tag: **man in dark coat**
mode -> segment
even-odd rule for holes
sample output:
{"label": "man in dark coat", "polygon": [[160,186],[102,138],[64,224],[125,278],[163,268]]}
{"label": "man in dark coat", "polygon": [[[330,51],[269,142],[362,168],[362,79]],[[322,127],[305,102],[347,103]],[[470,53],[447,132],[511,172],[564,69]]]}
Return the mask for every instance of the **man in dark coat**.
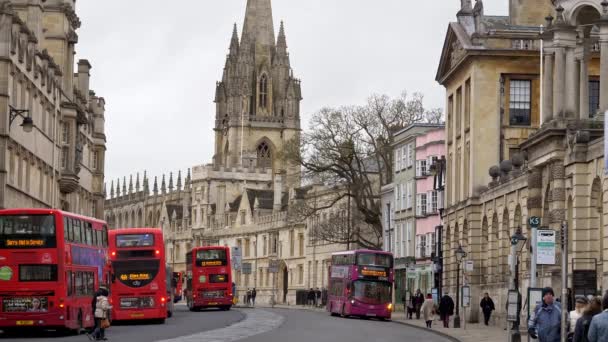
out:
{"label": "man in dark coat", "polygon": [[444,328],[449,328],[449,322],[450,318],[454,313],[454,309],[455,305],[453,299],[449,296],[448,292],[441,298],[439,308],[440,317],[443,322]]}
{"label": "man in dark coat", "polygon": [[484,298],[480,301],[480,306],[484,315],[484,322],[487,327],[488,327],[492,312],[493,311],[495,310],[495,306],[493,301],[490,297],[488,293],[485,293]]}
{"label": "man in dark coat", "polygon": [[417,319],[420,319],[421,309],[422,306],[425,300],[424,295],[422,294],[420,289],[418,289],[414,297],[414,307],[416,314]]}

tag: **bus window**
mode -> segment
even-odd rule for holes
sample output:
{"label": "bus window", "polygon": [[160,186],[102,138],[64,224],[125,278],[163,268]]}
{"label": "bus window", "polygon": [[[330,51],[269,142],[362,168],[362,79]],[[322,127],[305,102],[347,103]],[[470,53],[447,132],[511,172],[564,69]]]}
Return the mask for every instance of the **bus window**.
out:
{"label": "bus window", "polygon": [[73,242],[74,240],[74,234],[73,227],[73,223],[71,218],[67,218],[68,234],[68,241]]}
{"label": "bus window", "polygon": [[70,241],[69,238],[68,219],[67,217],[66,217],[63,218],[64,234],[64,240],[69,242]]}
{"label": "bus window", "polygon": [[73,295],[73,282],[72,273],[71,271],[67,271],[66,274],[66,278],[67,296],[69,297]]}
{"label": "bus window", "polygon": [[108,245],[108,231],[107,226],[103,226],[102,239],[103,237],[103,247],[107,247]]}
{"label": "bus window", "polygon": [[93,244],[92,228],[91,224],[87,222],[83,222],[83,226],[85,227],[86,231],[86,244],[90,246],[94,245]]}
{"label": "bus window", "polygon": [[74,233],[74,242],[77,243],[81,243],[81,234],[79,222],[78,220],[72,220],[72,225]]}

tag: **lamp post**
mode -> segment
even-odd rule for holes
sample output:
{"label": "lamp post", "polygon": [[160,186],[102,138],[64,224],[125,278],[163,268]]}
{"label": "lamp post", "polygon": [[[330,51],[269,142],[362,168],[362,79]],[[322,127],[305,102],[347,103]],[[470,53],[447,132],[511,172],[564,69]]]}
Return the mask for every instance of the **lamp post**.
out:
{"label": "lamp post", "polygon": [[467,254],[464,250],[460,244],[455,253],[457,261],[457,272],[456,276],[457,278],[456,295],[457,299],[456,304],[456,313],[454,319],[454,328],[460,328],[460,320],[461,322],[460,315],[460,295],[461,291],[460,286],[460,270],[462,261],[466,258]]}
{"label": "lamp post", "polygon": [[[14,107],[10,106],[9,107],[9,132],[11,126],[13,122],[16,118],[18,116],[22,117],[23,119],[21,126],[23,127],[24,132],[28,133],[32,131],[34,126],[32,117],[29,114],[30,110],[20,109],[15,109]],[[27,113],[29,115],[23,115]]]}
{"label": "lamp post", "polygon": [[522,233],[521,228],[518,228],[514,235],[511,237],[512,257],[512,270],[513,278],[512,289],[517,291],[518,295],[517,312],[516,320],[513,323],[509,336],[509,342],[521,342],[521,335],[519,329],[520,321],[521,299],[521,295],[519,289],[519,256],[522,252],[525,246],[527,239]]}

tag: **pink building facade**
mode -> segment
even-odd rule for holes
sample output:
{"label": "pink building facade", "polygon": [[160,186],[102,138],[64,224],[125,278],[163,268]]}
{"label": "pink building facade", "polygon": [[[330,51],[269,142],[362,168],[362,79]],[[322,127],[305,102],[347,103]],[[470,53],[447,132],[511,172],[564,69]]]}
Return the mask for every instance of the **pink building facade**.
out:
{"label": "pink building facade", "polygon": [[[431,257],[435,250],[436,243],[435,228],[441,225],[441,217],[438,209],[442,207],[443,199],[440,192],[434,190],[434,178],[430,171],[431,165],[445,155],[445,131],[444,126],[438,126],[416,137],[416,147],[415,151],[416,165],[416,210],[415,229],[416,233],[415,250],[416,263],[415,270],[415,288],[429,294],[435,286],[434,282]],[[414,280],[414,275],[410,275],[410,279]]]}

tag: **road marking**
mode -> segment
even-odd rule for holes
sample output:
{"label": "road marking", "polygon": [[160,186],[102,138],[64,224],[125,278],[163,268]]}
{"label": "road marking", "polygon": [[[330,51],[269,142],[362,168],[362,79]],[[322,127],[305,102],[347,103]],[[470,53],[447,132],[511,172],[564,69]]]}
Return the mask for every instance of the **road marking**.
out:
{"label": "road marking", "polygon": [[280,326],[284,321],[285,317],[260,309],[246,312],[246,318],[242,321],[228,327],[176,338],[159,341],[160,342],[230,342],[237,341],[274,330]]}

